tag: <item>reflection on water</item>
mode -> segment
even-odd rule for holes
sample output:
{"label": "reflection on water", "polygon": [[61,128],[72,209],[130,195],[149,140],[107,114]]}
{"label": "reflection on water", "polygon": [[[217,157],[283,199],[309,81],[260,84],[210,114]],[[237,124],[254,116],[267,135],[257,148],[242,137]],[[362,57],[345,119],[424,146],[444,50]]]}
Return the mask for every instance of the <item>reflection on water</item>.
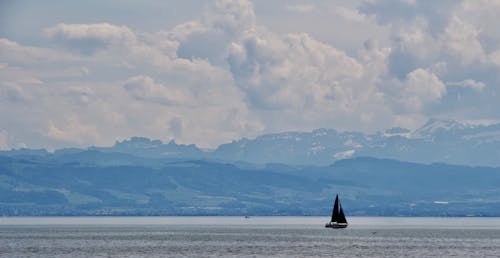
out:
{"label": "reflection on water", "polygon": [[280,257],[331,256],[341,257],[364,256],[392,257],[405,255],[422,257],[439,256],[494,256],[500,254],[500,218],[349,218],[351,225],[346,229],[335,230],[322,228],[327,218],[321,217],[253,217],[246,219],[242,217],[174,217],[54,217],[52,218],[0,218],[0,257],[141,257],[173,257],[270,256]]}

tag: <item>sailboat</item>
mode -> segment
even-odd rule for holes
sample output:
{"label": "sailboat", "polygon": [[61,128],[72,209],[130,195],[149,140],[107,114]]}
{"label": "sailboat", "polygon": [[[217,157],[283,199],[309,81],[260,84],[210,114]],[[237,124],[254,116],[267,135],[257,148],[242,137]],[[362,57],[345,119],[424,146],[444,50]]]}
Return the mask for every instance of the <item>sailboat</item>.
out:
{"label": "sailboat", "polygon": [[325,224],[326,229],[327,228],[346,228],[348,225],[347,221],[345,217],[344,213],[337,194],[334,204],[332,214],[331,220],[330,222]]}

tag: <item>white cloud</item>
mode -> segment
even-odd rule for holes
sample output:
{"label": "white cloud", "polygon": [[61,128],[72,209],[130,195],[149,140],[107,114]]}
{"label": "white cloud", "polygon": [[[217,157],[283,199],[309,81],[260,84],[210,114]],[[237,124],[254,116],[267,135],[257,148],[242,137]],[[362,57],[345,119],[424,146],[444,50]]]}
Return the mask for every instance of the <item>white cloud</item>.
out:
{"label": "white cloud", "polygon": [[360,13],[357,9],[349,8],[341,6],[336,6],[333,10],[334,13],[340,17],[341,17],[349,21],[357,22],[358,23],[365,22],[367,19],[366,15]]}
{"label": "white cloud", "polygon": [[70,54],[59,51],[52,49],[33,47],[22,46],[15,42],[4,38],[0,38],[0,60],[2,60],[2,70],[18,67],[22,67],[24,68],[44,64],[64,61],[65,62],[72,62],[77,61],[78,58]]}
{"label": "white cloud", "polygon": [[287,4],[286,9],[293,12],[302,13],[308,13],[312,12],[316,10],[316,6],[312,4],[295,4],[293,5],[288,5]]}
{"label": "white cloud", "polygon": [[27,89],[26,84],[27,83],[13,82],[0,82],[0,99],[4,101],[16,103],[14,102],[25,102],[31,100],[33,97],[29,90]]}
{"label": "white cloud", "polygon": [[[37,138],[28,142],[28,147],[65,146],[108,145],[119,139],[140,135],[167,140],[174,138],[179,142],[188,143],[197,142],[200,146],[209,147],[236,138],[242,133],[253,135],[262,128],[258,121],[252,121],[240,92],[233,84],[230,74],[223,69],[212,65],[205,60],[189,60],[175,57],[172,53],[165,53],[154,42],[138,41],[125,48],[110,46],[99,55],[83,58],[76,58],[71,64],[91,80],[84,83],[80,81],[81,74],[69,76],[59,69],[59,62],[63,63],[68,61],[54,57],[51,62],[27,69],[6,66],[0,72],[3,77],[11,80],[0,84],[0,98],[7,100],[0,102],[0,110],[9,110],[13,112],[0,112],[0,126],[10,133],[14,132],[13,140],[16,147],[20,139]],[[30,73],[40,75],[40,68],[52,75],[43,80],[22,78]],[[13,43],[21,54],[30,54],[31,49]],[[125,67],[114,65],[124,61],[132,65]],[[133,76],[148,71],[151,76]],[[19,60],[18,65],[24,65],[23,60]],[[13,72],[16,68],[20,73]],[[26,58],[27,63],[32,61]]]}
{"label": "white cloud", "polygon": [[417,69],[408,74],[405,83],[405,91],[408,95],[410,102],[407,104],[416,109],[420,109],[425,102],[433,102],[438,100],[446,94],[446,88],[444,83],[434,74],[422,69]]}
{"label": "white cloud", "polygon": [[490,62],[495,65],[499,67],[500,67],[500,49],[499,49],[495,51],[490,54],[488,58],[489,62]]}
{"label": "white cloud", "polygon": [[396,1],[386,0],[364,2],[359,9],[363,14],[375,16],[380,25],[389,25],[391,29],[391,53],[389,57],[389,73],[379,85],[388,100],[395,99],[399,96],[403,99],[408,95],[403,91],[409,73],[421,69],[433,74],[442,82],[446,82],[444,90],[440,87],[442,94],[434,94],[435,98],[425,98],[432,101],[424,101],[420,98],[410,102],[414,105],[394,105],[393,109],[399,117],[404,113],[405,117],[396,118],[406,124],[415,124],[408,121],[408,117],[413,117],[414,121],[423,120],[430,116],[447,117],[453,119],[482,119],[486,117],[497,119],[498,115],[494,111],[497,107],[495,97],[500,92],[498,74],[500,66],[500,31],[494,27],[500,22],[500,5],[498,1],[416,1],[410,5]]}
{"label": "white cloud", "polygon": [[[436,103],[447,93],[446,85],[433,73],[419,68],[407,74],[404,81],[392,81],[392,88],[386,90],[387,96],[386,94],[387,100],[394,104],[394,106],[396,113],[410,115],[417,115],[424,110],[425,105]],[[406,124],[412,123],[409,121],[405,121]]]}
{"label": "white cloud", "polygon": [[284,37],[277,37],[266,32],[253,31],[249,33],[239,42],[232,45],[229,56],[229,60],[233,74],[239,86],[246,92],[250,102],[256,108],[305,108],[309,105],[315,105],[330,99],[342,97],[334,92],[336,86],[338,94],[345,87],[350,87],[344,84],[361,77],[364,69],[355,59],[336,49],[313,39],[306,34],[291,34]]}
{"label": "white cloud", "polygon": [[460,56],[462,61],[466,64],[469,64],[475,61],[483,62],[485,58],[485,54],[481,44],[478,38],[479,34],[479,29],[475,27],[471,24],[464,23],[458,16],[454,16],[445,31],[444,39],[446,47],[450,52],[454,55]]}
{"label": "white cloud", "polygon": [[205,14],[204,18],[204,22],[209,25],[218,30],[221,30],[231,35],[236,35],[254,26],[256,19],[252,3],[248,0],[217,0]]}
{"label": "white cloud", "polygon": [[471,79],[467,79],[459,82],[450,82],[446,83],[446,85],[451,86],[456,86],[466,88],[470,88],[479,92],[483,90],[486,86],[483,82],[477,81]]}
{"label": "white cloud", "polygon": [[164,85],[155,83],[155,82],[152,78],[145,76],[136,76],[128,79],[124,84],[124,88],[131,96],[137,100],[146,101],[157,103],[164,105],[186,105],[190,104],[191,99],[186,93],[176,89],[172,87],[168,87]]}
{"label": "white cloud", "polygon": [[89,142],[95,142],[98,137],[98,128],[94,125],[90,125],[82,123],[76,115],[72,115],[67,119],[65,120],[61,126],[57,126],[50,120],[47,135],[52,138],[56,140],[66,142],[72,144],[84,145]]}
{"label": "white cloud", "polygon": [[427,20],[418,18],[411,23],[404,27],[400,28],[397,32],[397,38],[396,44],[397,50],[403,53],[412,55],[418,60],[422,62],[433,58],[440,50],[442,43],[435,39],[429,32],[429,24]]}
{"label": "white cloud", "polygon": [[48,28],[45,30],[45,34],[52,39],[70,48],[79,50],[85,54],[92,54],[101,49],[109,47],[112,45],[125,45],[133,43],[136,39],[135,34],[128,28],[124,26],[117,26],[106,23],[92,24],[70,24],[60,23],[53,27]]}

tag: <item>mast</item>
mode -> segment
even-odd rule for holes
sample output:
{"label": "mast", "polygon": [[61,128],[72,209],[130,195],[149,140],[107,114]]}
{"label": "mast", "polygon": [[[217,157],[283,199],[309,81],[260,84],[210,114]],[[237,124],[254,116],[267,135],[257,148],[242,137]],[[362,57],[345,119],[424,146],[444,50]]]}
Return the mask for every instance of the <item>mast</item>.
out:
{"label": "mast", "polygon": [[339,214],[339,205],[338,194],[337,194],[334,204],[332,214],[331,222],[338,222]]}

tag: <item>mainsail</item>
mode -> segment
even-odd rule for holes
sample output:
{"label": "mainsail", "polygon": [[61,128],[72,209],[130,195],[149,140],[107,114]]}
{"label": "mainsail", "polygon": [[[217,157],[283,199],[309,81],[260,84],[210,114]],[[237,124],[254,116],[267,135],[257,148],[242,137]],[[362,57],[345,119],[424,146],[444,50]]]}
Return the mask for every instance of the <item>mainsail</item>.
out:
{"label": "mainsail", "polygon": [[337,195],[335,200],[332,213],[331,222],[337,222],[338,217],[339,213],[338,204],[339,200],[338,199],[338,195]]}
{"label": "mainsail", "polygon": [[338,198],[338,193],[337,195],[334,204],[332,215],[331,222],[343,223],[347,223],[343,210]]}

